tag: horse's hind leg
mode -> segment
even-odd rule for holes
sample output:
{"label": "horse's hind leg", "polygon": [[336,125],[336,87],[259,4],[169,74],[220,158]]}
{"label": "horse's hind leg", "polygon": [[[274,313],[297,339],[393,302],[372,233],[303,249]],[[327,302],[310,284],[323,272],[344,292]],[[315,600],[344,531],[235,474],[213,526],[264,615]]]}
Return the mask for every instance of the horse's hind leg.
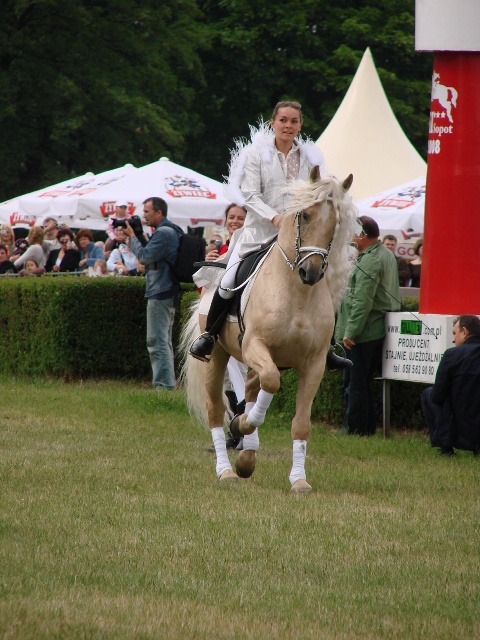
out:
{"label": "horse's hind leg", "polygon": [[[244,435],[243,440],[243,449],[239,454],[236,461],[236,471],[239,476],[243,478],[248,478],[253,474],[256,464],[256,452],[259,447],[258,429],[255,429],[252,434]],[[254,405],[260,388],[258,375],[255,371],[250,370],[247,377],[245,392],[245,397],[246,405],[244,414],[236,419],[238,424],[238,420],[242,418],[245,421],[249,412]]]}
{"label": "horse's hind leg", "polygon": [[226,365],[230,355],[217,343],[210,362],[206,365],[207,369],[205,378],[205,382],[207,395],[207,413],[216,455],[216,473],[219,480],[224,481],[236,480],[238,477],[233,470],[227,454],[225,433],[223,429],[225,408],[223,400],[223,388]]}

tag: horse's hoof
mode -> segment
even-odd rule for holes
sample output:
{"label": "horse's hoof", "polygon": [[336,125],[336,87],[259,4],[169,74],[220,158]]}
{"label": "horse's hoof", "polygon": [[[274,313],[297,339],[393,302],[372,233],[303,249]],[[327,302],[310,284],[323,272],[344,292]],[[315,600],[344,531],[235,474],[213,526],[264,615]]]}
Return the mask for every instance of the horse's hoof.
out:
{"label": "horse's hoof", "polygon": [[253,473],[255,469],[256,463],[256,452],[252,450],[242,450],[239,454],[236,461],[236,472],[240,478],[249,478]]}
{"label": "horse's hoof", "polygon": [[304,494],[308,493],[312,491],[312,487],[305,481],[307,480],[299,479],[293,484],[291,488],[291,492],[296,495]]}
{"label": "horse's hoof", "polygon": [[243,414],[234,416],[229,426],[229,430],[233,437],[239,438],[245,435],[249,435],[254,432],[256,427],[250,425],[247,421],[247,416],[244,412]]}
{"label": "horse's hoof", "polygon": [[239,478],[237,474],[231,469],[225,469],[219,478],[220,483],[221,482],[233,482],[238,480]]}

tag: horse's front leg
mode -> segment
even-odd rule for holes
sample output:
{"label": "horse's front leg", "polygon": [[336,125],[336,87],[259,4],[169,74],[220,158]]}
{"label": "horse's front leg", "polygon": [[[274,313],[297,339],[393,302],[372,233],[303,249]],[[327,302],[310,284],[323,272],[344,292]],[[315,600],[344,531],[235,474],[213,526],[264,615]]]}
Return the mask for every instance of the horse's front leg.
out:
{"label": "horse's front leg", "polygon": [[280,373],[272,359],[269,350],[260,339],[253,337],[243,348],[244,361],[254,370],[257,372],[259,380],[259,389],[255,403],[246,410],[246,418],[240,421],[240,430],[244,435],[253,433],[256,428],[263,424],[268,409],[271,403],[274,393],[280,388]]}
{"label": "horse's front leg", "polygon": [[305,462],[306,458],[307,443],[311,429],[311,409],[314,398],[323,376],[325,365],[326,354],[320,358],[316,358],[316,366],[311,366],[312,362],[306,362],[302,370],[296,370],[298,378],[298,384],[296,398],[296,412],[292,422],[291,431],[293,444],[292,449],[292,466],[289,477],[293,493],[298,494],[310,492],[312,488],[306,480]]}
{"label": "horse's front leg", "polygon": [[233,470],[228,457],[224,427],[223,429],[225,408],[223,400],[223,392],[224,376],[229,355],[217,342],[214,352],[210,361],[206,366],[205,383],[207,395],[207,413],[216,455],[216,473],[219,480],[224,481],[236,480],[238,477]]}

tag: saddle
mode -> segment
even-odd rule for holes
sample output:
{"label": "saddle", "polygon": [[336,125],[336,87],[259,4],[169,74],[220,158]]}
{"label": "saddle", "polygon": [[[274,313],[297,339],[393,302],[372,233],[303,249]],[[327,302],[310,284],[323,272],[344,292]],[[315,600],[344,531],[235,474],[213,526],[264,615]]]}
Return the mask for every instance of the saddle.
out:
{"label": "saddle", "polygon": [[[269,244],[258,250],[254,250],[241,259],[239,266],[236,272],[234,285],[236,290],[234,296],[231,298],[229,306],[219,319],[218,331],[228,315],[232,315],[237,317],[240,333],[238,337],[239,344],[241,345],[245,329],[241,312],[241,298],[246,286],[255,272],[258,265],[268,252],[276,239],[275,237]],[[205,266],[214,267],[225,269],[227,265],[225,263],[217,262],[201,261],[194,266],[200,267]]]}
{"label": "saddle", "polygon": [[237,270],[235,280],[235,287],[237,290],[234,297],[229,311],[232,315],[236,315],[238,320],[239,330],[238,342],[241,348],[245,327],[241,311],[241,299],[247,285],[251,277],[255,272],[259,264],[268,252],[275,239],[266,246],[261,249],[253,251],[246,255],[242,260]]}

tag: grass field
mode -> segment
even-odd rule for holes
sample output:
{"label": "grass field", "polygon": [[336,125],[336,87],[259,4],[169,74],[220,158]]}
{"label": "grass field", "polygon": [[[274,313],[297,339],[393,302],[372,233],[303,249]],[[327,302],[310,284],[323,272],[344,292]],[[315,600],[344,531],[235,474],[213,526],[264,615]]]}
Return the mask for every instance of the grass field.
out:
{"label": "grass field", "polygon": [[118,639],[407,639],[426,638],[435,640],[480,638],[479,485],[480,460],[463,451],[452,459],[439,457],[421,433],[397,433],[392,439],[343,437],[335,430],[316,424],[308,445],[307,476],[315,491],[298,499],[288,493],[291,445],[287,419],[270,416],[262,430],[259,463],[252,479],[225,487],[216,480],[209,435],[189,420],[181,391],[156,393],[144,385],[113,382],[75,384],[5,381],[0,382],[0,639]]}

